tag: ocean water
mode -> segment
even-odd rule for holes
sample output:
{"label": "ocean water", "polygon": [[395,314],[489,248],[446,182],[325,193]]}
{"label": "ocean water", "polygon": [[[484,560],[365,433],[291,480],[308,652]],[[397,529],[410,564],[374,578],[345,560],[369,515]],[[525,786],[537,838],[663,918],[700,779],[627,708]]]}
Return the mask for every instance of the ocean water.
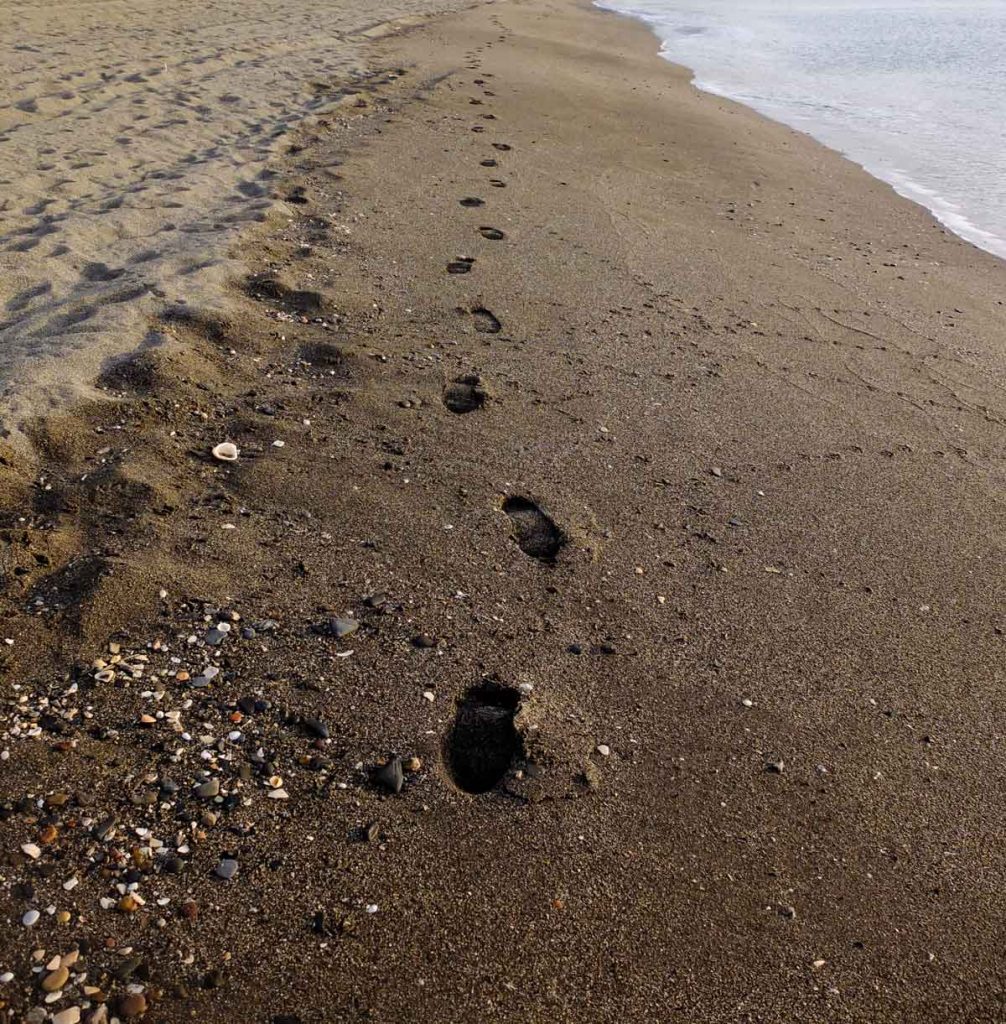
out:
{"label": "ocean water", "polygon": [[806,133],[847,156],[905,196],[925,206],[953,232],[1006,259],[1006,0],[979,2],[968,0],[873,2],[855,0],[600,0],[596,5],[638,17],[652,26],[667,59],[692,69],[697,87],[738,101]]}

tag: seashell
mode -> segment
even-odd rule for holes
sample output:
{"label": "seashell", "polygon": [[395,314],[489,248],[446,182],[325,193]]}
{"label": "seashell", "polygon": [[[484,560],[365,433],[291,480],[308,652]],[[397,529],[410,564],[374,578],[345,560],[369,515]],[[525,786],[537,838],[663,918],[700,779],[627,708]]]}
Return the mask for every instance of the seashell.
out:
{"label": "seashell", "polygon": [[238,460],[239,450],[236,445],[230,442],[224,442],[215,446],[212,450],[212,454],[215,459],[228,462]]}

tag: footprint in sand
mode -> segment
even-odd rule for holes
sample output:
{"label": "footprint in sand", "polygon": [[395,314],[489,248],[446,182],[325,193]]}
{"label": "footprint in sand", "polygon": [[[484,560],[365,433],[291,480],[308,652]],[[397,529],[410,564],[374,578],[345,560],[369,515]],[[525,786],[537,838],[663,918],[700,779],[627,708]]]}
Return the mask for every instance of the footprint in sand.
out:
{"label": "footprint in sand", "polygon": [[498,166],[498,162],[494,159],[491,158],[480,161],[480,166],[489,168]]}
{"label": "footprint in sand", "polygon": [[500,332],[502,326],[500,322],[489,310],[482,307],[478,307],[472,310],[472,314],[476,331],[489,334],[495,334]]}
{"label": "footprint in sand", "polygon": [[447,264],[447,272],[456,275],[469,273],[475,261],[472,257],[460,257],[455,260]]}
{"label": "footprint in sand", "polygon": [[491,226],[483,226],[479,228],[481,236],[489,240],[502,240],[506,237],[504,232]]}
{"label": "footprint in sand", "polygon": [[508,144],[502,143],[492,143],[493,146],[496,150],[504,152],[511,151],[512,147]]}
{"label": "footprint in sand", "polygon": [[505,188],[507,183],[500,179],[490,179],[489,182],[492,187],[501,188]]}
{"label": "footprint in sand", "polygon": [[476,374],[457,378],[445,388],[443,396],[443,403],[447,409],[456,414],[462,415],[482,408],[488,396],[481,383],[481,378]]}
{"label": "footprint in sand", "polygon": [[462,207],[471,208],[477,208],[485,205],[485,201],[483,199],[476,197],[464,197],[459,202]]}
{"label": "footprint in sand", "polygon": [[90,262],[85,264],[81,269],[81,278],[85,281],[92,283],[101,283],[114,281],[124,273],[124,269],[120,268],[110,268],[106,264],[98,262]]}
{"label": "footprint in sand", "polygon": [[453,725],[444,742],[444,760],[453,781],[462,790],[475,794],[485,793],[496,787],[504,778],[513,763],[523,755],[523,741],[515,726],[515,717],[520,706],[520,693],[491,679],[469,689],[458,705]]}
{"label": "footprint in sand", "polygon": [[557,554],[566,542],[566,538],[551,518],[534,502],[527,498],[519,496],[512,496],[503,503],[503,510],[511,520],[515,540],[522,551],[529,556],[548,564],[554,564]]}

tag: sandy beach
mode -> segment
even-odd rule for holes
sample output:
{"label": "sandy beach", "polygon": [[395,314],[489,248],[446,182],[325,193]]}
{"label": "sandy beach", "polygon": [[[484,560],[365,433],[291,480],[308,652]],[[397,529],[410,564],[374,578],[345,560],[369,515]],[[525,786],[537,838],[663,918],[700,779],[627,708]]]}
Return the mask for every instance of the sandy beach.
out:
{"label": "sandy beach", "polygon": [[[253,26],[245,4],[218,4],[216,28],[198,42],[225,65],[204,119],[163,129],[196,150],[218,139],[219,159],[185,174],[178,211],[119,212],[93,235],[88,204],[127,197],[134,177],[88,176],[65,163],[80,145],[13,99],[3,114],[2,175],[19,190],[4,212],[7,237],[31,226],[22,210],[53,191],[91,194],[33,248],[5,250],[3,365],[12,368],[1,453],[3,554],[0,599],[0,1005],[10,1021],[319,1024],[333,1022],[988,1023],[1002,1019],[1005,805],[998,770],[1003,640],[1000,540],[1004,395],[1003,263],[948,233],[922,209],[807,137],[691,87],[644,26],[571,0],[516,0],[439,13],[405,2],[366,23],[327,5],[296,0]],[[220,218],[218,172],[231,190],[247,116],[264,138],[238,176],[262,190],[227,206],[239,219],[107,281],[86,266],[132,267],[115,218]],[[49,97],[37,50],[4,52],[24,96]],[[119,76],[163,63],[164,41],[112,44]],[[70,345],[52,323],[81,301],[103,329]],[[20,135],[60,149],[59,168],[29,173],[36,149],[10,149]],[[277,44],[248,79],[233,54],[278,38],[311,41]],[[82,5],[73,32],[99,41],[105,4]],[[92,110],[94,132],[120,132],[109,110]],[[230,73],[246,88],[229,121]],[[179,268],[210,259],[190,286]],[[167,88],[144,101],[174,108]],[[139,15],[120,8],[126,37]]]}

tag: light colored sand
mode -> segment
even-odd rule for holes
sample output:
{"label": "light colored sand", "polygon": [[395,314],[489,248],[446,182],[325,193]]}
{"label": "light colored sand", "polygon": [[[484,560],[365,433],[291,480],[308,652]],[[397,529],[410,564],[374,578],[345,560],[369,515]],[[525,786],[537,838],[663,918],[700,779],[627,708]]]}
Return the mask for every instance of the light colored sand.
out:
{"label": "light colored sand", "polygon": [[458,6],[457,0],[379,0],[360,5],[344,0],[14,0],[5,5],[5,22],[17,30],[0,34],[0,345],[0,383],[5,394],[4,425],[9,426],[40,402],[59,403],[84,389],[105,358],[142,344],[147,315],[167,301],[207,302],[233,269],[223,259],[234,227],[264,217],[272,201],[267,161],[286,131],[306,117],[322,114],[345,96],[341,90],[362,68],[362,46],[385,22]]}

